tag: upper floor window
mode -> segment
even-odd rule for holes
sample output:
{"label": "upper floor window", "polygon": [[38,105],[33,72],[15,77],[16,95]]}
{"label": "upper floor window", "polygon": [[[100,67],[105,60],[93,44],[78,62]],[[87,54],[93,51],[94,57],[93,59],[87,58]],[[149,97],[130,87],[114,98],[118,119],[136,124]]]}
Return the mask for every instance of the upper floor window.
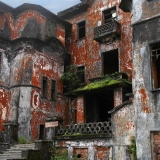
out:
{"label": "upper floor window", "polygon": [[56,82],[57,81],[53,80],[51,82],[51,99],[54,100],[55,100],[56,88]]}
{"label": "upper floor window", "polygon": [[153,88],[154,89],[160,88],[160,43],[158,43],[151,46],[151,66],[152,68],[151,67],[152,72],[152,76]]}
{"label": "upper floor window", "polygon": [[116,7],[113,7],[113,8],[103,11],[103,24],[104,24],[112,20],[112,19],[116,19],[116,15],[117,17],[116,12]]}
{"label": "upper floor window", "polygon": [[85,82],[85,67],[83,66],[81,66],[77,68],[77,75],[79,79],[81,85],[82,84]]}
{"label": "upper floor window", "polygon": [[83,21],[77,24],[78,32],[78,38],[80,39],[85,37],[86,35],[85,22],[86,21]]}
{"label": "upper floor window", "polygon": [[42,95],[43,97],[47,97],[48,85],[48,81],[46,77],[43,77],[42,80]]}
{"label": "upper floor window", "polygon": [[0,74],[2,70],[2,53],[0,53]]}
{"label": "upper floor window", "polygon": [[114,50],[103,53],[103,62],[102,60],[103,65],[102,63],[103,69],[103,73],[104,75],[108,74],[112,74],[116,72],[119,72],[119,62],[118,49]]}

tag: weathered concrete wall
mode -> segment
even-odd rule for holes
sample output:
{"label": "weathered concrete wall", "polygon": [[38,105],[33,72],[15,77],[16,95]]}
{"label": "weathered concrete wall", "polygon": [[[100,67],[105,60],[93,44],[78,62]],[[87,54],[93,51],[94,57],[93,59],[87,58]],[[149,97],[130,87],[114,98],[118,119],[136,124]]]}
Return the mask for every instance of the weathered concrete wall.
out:
{"label": "weathered concrete wall", "polygon": [[[0,102],[1,106],[0,111],[1,115],[0,132],[5,128],[1,125],[6,121],[19,122],[19,136],[23,136],[30,140],[34,140],[38,138],[39,134],[39,126],[44,125],[47,117],[52,116],[59,116],[66,119],[67,105],[67,99],[62,95],[63,91],[63,87],[60,78],[62,76],[64,67],[63,60],[61,55],[65,53],[65,27],[63,23],[60,23],[57,17],[49,12],[47,14],[45,9],[38,11],[35,6],[30,6],[36,9],[26,9],[25,5],[23,5],[18,8],[13,10],[13,12],[9,12],[5,11],[0,13],[0,35],[1,71],[0,83],[1,91],[0,93],[1,97]],[[42,77],[47,77],[47,97],[42,97]],[[53,79],[55,82],[55,99],[51,99],[51,85]]]}
{"label": "weathered concrete wall", "polygon": [[132,23],[137,23],[135,22],[141,21],[152,18],[153,17],[160,15],[159,6],[160,8],[160,2],[157,0],[133,0],[133,7],[132,11],[133,15],[132,19]]}
{"label": "weathered concrete wall", "polygon": [[[64,145],[68,147],[69,154],[70,158],[76,155],[77,153],[82,155],[82,158],[87,158],[89,160],[95,160],[106,159],[108,158],[110,160],[112,159],[112,142],[110,140],[102,139],[96,139],[92,140],[83,140],[69,141],[64,144]],[[104,150],[103,151],[103,152],[100,151]]]}
{"label": "weathered concrete wall", "polygon": [[133,25],[133,66],[134,72],[133,79],[134,105],[136,108],[137,115],[136,118],[136,136],[137,152],[137,156],[139,160],[143,159],[148,160],[152,159],[152,148],[151,131],[160,131],[159,118],[159,91],[152,91],[153,89],[152,81],[153,81],[152,77],[151,54],[151,45],[159,41],[160,41],[159,25],[160,17],[159,18],[160,12],[159,10],[160,2],[156,0],[149,1],[139,0],[141,1],[133,0],[133,24],[139,21],[143,21]]}

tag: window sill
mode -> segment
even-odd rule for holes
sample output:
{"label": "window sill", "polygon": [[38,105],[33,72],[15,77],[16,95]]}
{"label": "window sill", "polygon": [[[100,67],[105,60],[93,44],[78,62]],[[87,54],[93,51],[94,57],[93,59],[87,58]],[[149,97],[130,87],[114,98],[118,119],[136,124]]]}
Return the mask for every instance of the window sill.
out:
{"label": "window sill", "polygon": [[156,92],[160,91],[160,88],[156,89],[152,89],[151,92]]}
{"label": "window sill", "polygon": [[86,37],[81,38],[77,39],[74,41],[76,42],[86,39]]}
{"label": "window sill", "polygon": [[44,96],[40,96],[40,98],[48,100],[48,98]]}
{"label": "window sill", "polygon": [[53,99],[50,99],[51,102],[55,102],[57,100]]}

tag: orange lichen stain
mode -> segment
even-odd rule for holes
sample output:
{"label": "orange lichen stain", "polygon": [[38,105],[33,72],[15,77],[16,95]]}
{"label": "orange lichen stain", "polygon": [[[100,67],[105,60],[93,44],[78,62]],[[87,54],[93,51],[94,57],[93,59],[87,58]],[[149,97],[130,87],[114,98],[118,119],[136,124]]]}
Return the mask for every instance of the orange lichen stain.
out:
{"label": "orange lichen stain", "polygon": [[148,109],[147,107],[143,109],[145,113],[149,113],[147,114],[151,113],[149,107]]}
{"label": "orange lichen stain", "polygon": [[127,130],[129,130],[135,128],[135,126],[133,122],[131,121],[127,122],[126,121],[126,126]]}
{"label": "orange lichen stain", "polygon": [[148,113],[150,113],[150,109],[148,107],[146,103],[147,97],[146,92],[144,88],[141,88],[140,90],[142,103],[143,107],[142,108],[143,112],[150,114]]}

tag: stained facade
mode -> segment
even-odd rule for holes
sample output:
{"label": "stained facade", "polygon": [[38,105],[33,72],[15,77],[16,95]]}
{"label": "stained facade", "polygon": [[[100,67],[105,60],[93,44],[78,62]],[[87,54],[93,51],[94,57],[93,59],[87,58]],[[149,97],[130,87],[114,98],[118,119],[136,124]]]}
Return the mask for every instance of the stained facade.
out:
{"label": "stained facade", "polygon": [[[8,126],[15,126],[18,136],[23,136],[29,140],[34,141],[38,139],[51,139],[57,147],[62,147],[67,148],[70,158],[76,155],[80,159],[99,160],[106,159],[129,160],[132,156],[129,147],[132,143],[131,138],[135,137],[136,145],[136,158],[142,160],[159,159],[159,141],[160,137],[159,112],[159,89],[160,85],[159,58],[160,52],[159,27],[159,0],[151,0],[81,0],[79,4],[60,12],[55,15],[39,5],[24,4],[16,8],[10,7],[0,1],[0,60],[1,64],[0,69],[0,132],[5,131],[7,135],[9,131]],[[67,67],[74,65],[81,74],[77,75],[79,79],[79,83],[77,87],[71,90],[66,90],[61,78],[64,73],[67,72]],[[58,126],[49,128],[45,128],[46,122],[58,122]]]}

